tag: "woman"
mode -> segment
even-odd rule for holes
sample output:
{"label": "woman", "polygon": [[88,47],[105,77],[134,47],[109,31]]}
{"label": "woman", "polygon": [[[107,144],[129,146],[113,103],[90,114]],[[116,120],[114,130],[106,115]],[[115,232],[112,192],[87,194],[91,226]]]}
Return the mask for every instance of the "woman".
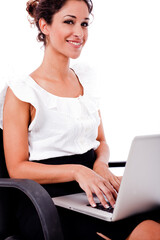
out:
{"label": "woman", "polygon": [[[44,56],[42,63],[36,70],[24,79],[13,81],[9,81],[5,99],[3,117],[4,147],[7,167],[10,177],[15,178],[27,178],[32,179],[43,185],[52,197],[54,196],[76,192],[83,190],[87,193],[88,200],[92,207],[96,207],[93,197],[94,192],[105,207],[109,206],[104,198],[104,194],[108,199],[111,205],[114,206],[117,194],[120,184],[120,178],[116,177],[109,171],[107,163],[109,158],[109,149],[105,139],[96,93],[93,86],[94,75],[90,69],[79,66],[71,69],[69,65],[70,58],[75,59],[79,57],[81,51],[87,40],[90,15],[92,11],[92,2],[88,0],[39,0],[27,2],[27,10],[39,30],[38,40],[43,42],[45,47]],[[59,208],[59,213],[61,220],[65,239],[96,239],[101,238],[95,233],[99,231],[111,237],[113,230],[109,233],[105,231],[107,223],[95,222],[91,219],[89,224],[86,216],[69,212],[66,220],[65,217],[65,210]],[[34,218],[33,214],[24,203],[20,203],[17,217],[24,239],[43,239],[42,235],[39,229],[39,223]],[[130,232],[124,234],[123,239],[129,235]],[[77,230],[80,229],[79,223],[84,232]],[[25,210],[25,214],[19,213]],[[146,227],[151,226],[147,222]],[[135,230],[137,235],[140,231]],[[132,239],[132,233],[129,239]],[[27,221],[27,225],[23,223]]]}

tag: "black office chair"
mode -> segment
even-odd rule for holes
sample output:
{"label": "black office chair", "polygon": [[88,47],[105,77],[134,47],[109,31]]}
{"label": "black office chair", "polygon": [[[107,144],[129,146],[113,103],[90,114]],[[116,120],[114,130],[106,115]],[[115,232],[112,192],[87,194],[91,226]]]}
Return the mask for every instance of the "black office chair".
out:
{"label": "black office chair", "polygon": [[[23,198],[26,197],[26,199],[31,201],[35,209],[40,220],[42,229],[44,236],[44,240],[63,240],[63,238],[58,214],[55,206],[51,198],[45,189],[39,184],[32,180],[26,179],[13,179],[9,178],[9,177],[5,162],[3,146],[3,132],[0,128],[0,240],[21,240],[21,235],[20,237],[15,219],[15,208],[17,201],[17,199],[23,195]],[[125,167],[125,162],[111,162],[108,167]]]}
{"label": "black office chair", "polygon": [[0,240],[21,240],[21,237],[18,232],[18,229],[15,218],[15,207],[17,202],[17,198],[24,197],[32,203],[39,218],[44,236],[44,240],[63,240],[61,228],[58,214],[55,206],[51,198],[45,189],[39,184],[34,181],[27,179],[11,179],[8,174],[5,162],[3,147],[3,133],[0,128]]}

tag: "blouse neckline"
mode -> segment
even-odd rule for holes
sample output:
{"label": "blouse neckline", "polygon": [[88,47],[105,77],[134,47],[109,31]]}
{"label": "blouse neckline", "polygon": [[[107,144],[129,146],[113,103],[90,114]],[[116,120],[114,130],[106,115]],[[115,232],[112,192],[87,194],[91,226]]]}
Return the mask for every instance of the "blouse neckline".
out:
{"label": "blouse neckline", "polygon": [[83,94],[81,94],[77,97],[64,97],[56,95],[46,90],[42,87],[29,75],[28,76],[29,79],[32,84],[42,92],[48,95],[49,96],[59,99],[72,100],[77,100],[81,98],[85,95],[85,92],[84,87],[79,77],[76,73],[74,69],[72,68],[70,68],[74,73],[82,87],[83,91]]}

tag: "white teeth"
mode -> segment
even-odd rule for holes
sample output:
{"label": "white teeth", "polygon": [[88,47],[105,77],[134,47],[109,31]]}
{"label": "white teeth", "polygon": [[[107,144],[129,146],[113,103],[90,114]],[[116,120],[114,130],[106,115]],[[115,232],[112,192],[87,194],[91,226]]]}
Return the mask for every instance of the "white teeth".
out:
{"label": "white teeth", "polygon": [[71,44],[78,46],[80,46],[82,43],[75,42],[69,41]]}

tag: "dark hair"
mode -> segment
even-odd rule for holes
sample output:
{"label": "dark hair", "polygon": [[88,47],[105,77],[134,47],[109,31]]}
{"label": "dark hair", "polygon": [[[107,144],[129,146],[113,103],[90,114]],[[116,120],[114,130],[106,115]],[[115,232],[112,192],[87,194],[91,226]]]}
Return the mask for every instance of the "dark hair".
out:
{"label": "dark hair", "polygon": [[[31,0],[27,2],[27,7],[26,9],[30,16],[30,17],[34,19],[29,21],[31,22],[29,23],[34,24],[37,26],[39,33],[37,39],[42,42],[46,45],[46,36],[41,30],[39,24],[39,19],[43,18],[49,25],[52,24],[53,15],[61,9],[67,1],[68,0]],[[90,14],[92,12],[93,6],[92,0],[78,0],[80,1],[84,1],[87,5]]]}

